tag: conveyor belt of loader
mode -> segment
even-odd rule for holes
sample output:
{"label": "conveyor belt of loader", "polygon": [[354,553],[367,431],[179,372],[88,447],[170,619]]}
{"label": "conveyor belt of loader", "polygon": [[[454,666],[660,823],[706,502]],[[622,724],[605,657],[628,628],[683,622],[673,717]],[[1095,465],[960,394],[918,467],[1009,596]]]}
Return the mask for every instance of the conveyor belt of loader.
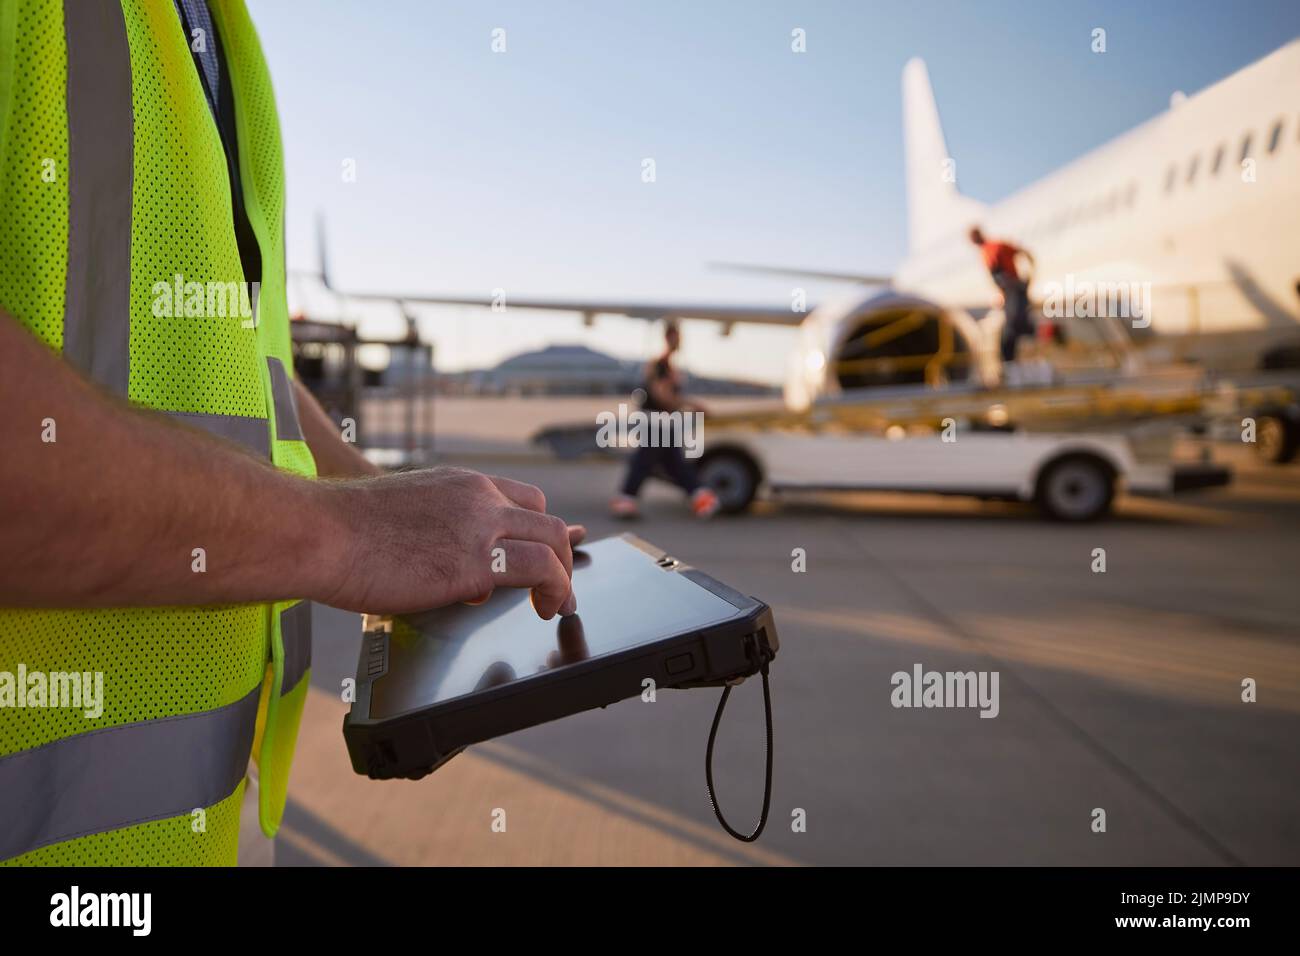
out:
{"label": "conveyor belt of loader", "polygon": [[822,400],[803,412],[769,409],[708,416],[710,429],[748,429],[881,431],[893,426],[941,428],[945,419],[962,420],[993,428],[1020,427],[1032,430],[1106,430],[1166,419],[1171,424],[1241,413],[1272,405],[1286,405],[1297,400],[1293,386],[1265,381],[1239,384],[1155,375],[1148,377],[1125,377],[1099,383],[988,388],[960,386],[945,389],[909,388],[870,389]]}

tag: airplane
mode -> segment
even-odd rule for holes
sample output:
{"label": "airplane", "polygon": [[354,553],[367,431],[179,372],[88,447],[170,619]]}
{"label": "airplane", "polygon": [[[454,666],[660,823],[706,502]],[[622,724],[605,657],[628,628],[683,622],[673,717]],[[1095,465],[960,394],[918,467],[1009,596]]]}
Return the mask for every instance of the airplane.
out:
{"label": "airplane", "polygon": [[[1300,86],[1300,38],[1198,93],[1172,97],[1170,109],[991,206],[960,193],[925,63],[913,57],[902,72],[909,250],[892,277],[752,265],[737,266],[747,270],[854,282],[852,294],[815,307],[698,305],[693,303],[509,298],[503,302],[481,295],[339,291],[331,285],[320,229],[320,281],[345,298],[413,304],[498,306],[580,313],[588,324],[605,314],[645,319],[700,319],[719,323],[725,336],[737,322],[798,327],[798,340],[783,393],[788,409],[801,412],[822,398],[849,397],[874,386],[999,382],[1002,368],[997,346],[1002,316],[980,257],[966,236],[971,226],[1031,250],[1035,261],[1031,299],[1062,291],[1121,286],[1144,291],[1146,314],[1130,316],[1125,334],[1149,359],[1191,361],[1212,369],[1300,368],[1300,244],[1293,237],[1300,214],[1300,111],[1293,94]],[[1114,337],[1113,324],[1091,323],[1092,335]],[[1089,321],[1067,323],[1074,334],[1089,329]]]}

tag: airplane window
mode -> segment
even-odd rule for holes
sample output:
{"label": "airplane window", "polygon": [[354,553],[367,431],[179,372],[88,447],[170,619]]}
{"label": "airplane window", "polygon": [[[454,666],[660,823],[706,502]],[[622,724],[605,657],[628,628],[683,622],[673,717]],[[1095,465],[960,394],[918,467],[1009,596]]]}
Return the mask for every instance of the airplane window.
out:
{"label": "airplane window", "polygon": [[1244,161],[1251,156],[1252,139],[1252,135],[1248,132],[1243,138],[1239,158],[1239,162]]}
{"label": "airplane window", "polygon": [[1272,129],[1268,145],[1268,151],[1271,155],[1275,151],[1280,142],[1283,125],[1283,120],[1277,120]]}
{"label": "airplane window", "polygon": [[1171,192],[1175,183],[1177,171],[1176,166],[1171,164],[1168,170],[1166,178],[1165,187],[1165,192]]}
{"label": "airplane window", "polygon": [[1189,185],[1193,183],[1198,170],[1199,158],[1199,154],[1193,156],[1189,162],[1186,177],[1186,183]]}
{"label": "airplane window", "polygon": [[1221,167],[1226,151],[1226,144],[1221,143],[1216,150],[1211,167],[1211,175],[1217,175]]}

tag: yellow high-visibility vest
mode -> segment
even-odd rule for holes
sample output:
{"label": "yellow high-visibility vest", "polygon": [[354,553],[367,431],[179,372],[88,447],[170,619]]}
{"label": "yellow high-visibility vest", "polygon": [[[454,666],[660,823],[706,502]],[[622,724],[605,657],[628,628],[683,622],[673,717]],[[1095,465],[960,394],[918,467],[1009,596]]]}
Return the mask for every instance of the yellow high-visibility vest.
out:
{"label": "yellow high-visibility vest", "polygon": [[[233,92],[243,203],[261,254],[260,289],[245,282],[232,215],[231,187],[222,143],[173,0],[0,0],[0,306],[89,378],[118,396],[240,444],[283,469],[307,476],[316,472],[297,419],[285,288],[283,159],[277,111],[262,51],[242,0],[212,0],[210,6]],[[273,836],[283,813],[291,758],[309,682],[310,606],[302,601],[271,605],[72,611],[0,610],[0,861],[24,864],[233,864],[245,773],[257,737],[262,830]],[[94,681],[102,680],[101,713],[50,696],[93,695]],[[78,455],[67,442],[41,446],[36,422],[32,454]],[[205,553],[206,562],[241,560],[239,555]]]}

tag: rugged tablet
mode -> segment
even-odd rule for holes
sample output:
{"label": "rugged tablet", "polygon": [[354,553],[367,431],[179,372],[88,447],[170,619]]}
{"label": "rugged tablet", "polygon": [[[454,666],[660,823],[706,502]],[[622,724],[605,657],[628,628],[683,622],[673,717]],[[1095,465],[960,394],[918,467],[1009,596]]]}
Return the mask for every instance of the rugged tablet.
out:
{"label": "rugged tablet", "polygon": [[354,770],[374,778],[421,778],[471,744],[638,695],[653,681],[655,688],[721,686],[762,671],[777,653],[778,641],[769,607],[741,594],[629,534],[590,542],[575,551],[573,583],[579,613],[547,622],[536,617],[525,591],[501,588],[482,606],[459,605],[397,618],[368,618],[357,674],[356,698],[344,722],[344,733]]}

